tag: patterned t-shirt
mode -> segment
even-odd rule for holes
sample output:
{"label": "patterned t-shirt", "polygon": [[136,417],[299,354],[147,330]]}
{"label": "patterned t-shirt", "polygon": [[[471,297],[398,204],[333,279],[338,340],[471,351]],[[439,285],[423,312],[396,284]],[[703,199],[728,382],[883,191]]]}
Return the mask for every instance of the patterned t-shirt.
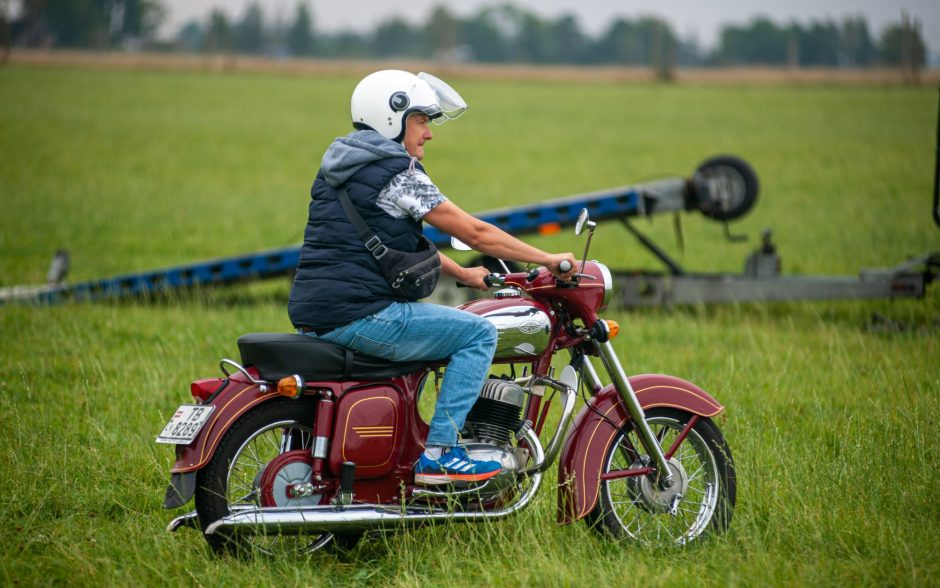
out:
{"label": "patterned t-shirt", "polygon": [[409,216],[418,222],[429,212],[447,199],[427,175],[416,169],[410,169],[396,175],[380,193],[377,199],[377,205],[388,214],[395,218],[405,218]]}

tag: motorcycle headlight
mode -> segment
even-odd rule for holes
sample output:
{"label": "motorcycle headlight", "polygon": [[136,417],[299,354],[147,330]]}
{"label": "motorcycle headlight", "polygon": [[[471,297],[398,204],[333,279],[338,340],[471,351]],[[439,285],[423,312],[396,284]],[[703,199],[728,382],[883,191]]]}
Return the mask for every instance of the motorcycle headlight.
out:
{"label": "motorcycle headlight", "polygon": [[607,308],[612,296],[613,286],[613,282],[611,273],[608,267],[604,263],[595,262],[601,273],[605,289],[602,304],[598,310],[601,311]]}

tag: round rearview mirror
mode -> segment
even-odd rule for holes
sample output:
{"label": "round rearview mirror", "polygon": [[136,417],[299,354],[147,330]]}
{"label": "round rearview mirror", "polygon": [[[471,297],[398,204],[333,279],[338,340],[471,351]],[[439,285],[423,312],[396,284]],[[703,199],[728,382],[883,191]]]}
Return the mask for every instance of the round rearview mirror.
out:
{"label": "round rearview mirror", "polygon": [[583,231],[589,220],[589,214],[587,208],[583,208],[580,212],[577,219],[575,227],[575,234],[580,235]]}
{"label": "round rearview mirror", "polygon": [[464,251],[469,251],[473,249],[470,246],[464,243],[456,237],[451,237],[451,245],[455,250]]}

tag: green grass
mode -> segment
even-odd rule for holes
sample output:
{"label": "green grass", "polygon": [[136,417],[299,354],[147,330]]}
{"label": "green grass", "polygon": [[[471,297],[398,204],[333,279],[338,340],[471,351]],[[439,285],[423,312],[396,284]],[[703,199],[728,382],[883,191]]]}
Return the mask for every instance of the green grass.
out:
{"label": "green grass", "polygon": [[[197,533],[162,531],[173,514],[160,509],[172,452],[151,442],[173,408],[188,397],[189,380],[216,374],[219,357],[237,357],[235,339],[244,332],[287,330],[284,279],[160,302],[0,308],[0,584],[217,585],[525,586],[643,585],[936,585],[940,567],[940,294],[935,287],[923,301],[868,301],[734,306],[612,313],[623,329],[615,342],[628,372],[669,372],[697,382],[729,407],[719,422],[736,457],[739,483],[738,504],[730,533],[686,550],[650,550],[602,541],[583,525],[557,527],[551,478],[532,507],[514,519],[483,525],[452,525],[386,536],[363,544],[344,558],[319,553],[309,559],[243,562],[213,558]],[[940,249],[940,234],[929,218],[936,96],[932,90],[903,88],[723,87],[493,82],[454,79],[472,106],[466,117],[437,129],[425,163],[446,194],[472,211],[628,184],[664,174],[688,175],[707,155],[731,151],[753,163],[762,181],[761,202],[731,229],[753,237],[745,246],[724,243],[719,226],[693,214],[684,217],[685,252],[675,246],[671,218],[638,222],[690,269],[738,271],[761,228],[773,227],[787,272],[853,274],[862,266],[891,266],[911,254]],[[322,151],[333,137],[346,132],[346,96],[357,80],[346,78],[1,68],[0,87],[0,286],[43,282],[51,253],[62,246],[72,251],[73,281],[294,244],[302,234],[309,184]],[[592,252],[613,267],[656,267],[622,229],[602,224]],[[580,240],[564,235],[531,241],[551,249],[579,249]],[[889,317],[903,329],[870,326],[873,312]],[[463,571],[458,579],[441,571],[444,561]]]}

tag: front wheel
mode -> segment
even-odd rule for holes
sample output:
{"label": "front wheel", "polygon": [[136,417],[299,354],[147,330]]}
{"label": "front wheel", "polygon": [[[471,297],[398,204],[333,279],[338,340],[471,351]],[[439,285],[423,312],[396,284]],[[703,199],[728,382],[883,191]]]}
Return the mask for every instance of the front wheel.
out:
{"label": "front wheel", "polygon": [[[604,458],[602,476],[613,473],[614,477],[601,481],[598,503],[589,515],[588,520],[597,531],[614,538],[627,538],[651,545],[685,544],[707,533],[721,533],[730,523],[736,498],[736,482],[732,455],[719,429],[710,419],[699,417],[669,460],[675,484],[668,488],[661,488],[650,476],[616,477],[617,472],[644,467],[650,464],[636,431],[629,426],[619,433]],[[659,408],[648,411],[645,418],[664,451],[668,451],[683,432],[694,415],[679,410]]]}

